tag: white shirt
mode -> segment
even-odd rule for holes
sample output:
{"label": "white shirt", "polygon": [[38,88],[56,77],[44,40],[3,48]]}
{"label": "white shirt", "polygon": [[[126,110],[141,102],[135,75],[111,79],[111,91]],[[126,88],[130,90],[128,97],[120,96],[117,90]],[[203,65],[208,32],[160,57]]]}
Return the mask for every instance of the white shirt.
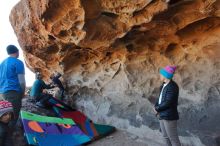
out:
{"label": "white shirt", "polygon": [[168,82],[164,84],[162,89],[160,93],[159,100],[158,104],[161,104],[162,98],[163,88],[164,90],[165,86],[170,82]]}

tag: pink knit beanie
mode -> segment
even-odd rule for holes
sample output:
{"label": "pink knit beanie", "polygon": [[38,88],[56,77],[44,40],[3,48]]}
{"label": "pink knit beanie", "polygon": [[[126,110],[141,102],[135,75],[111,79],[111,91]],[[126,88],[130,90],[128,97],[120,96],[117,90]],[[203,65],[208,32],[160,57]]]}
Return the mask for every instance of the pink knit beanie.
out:
{"label": "pink knit beanie", "polygon": [[11,102],[5,101],[0,101],[0,117],[6,113],[11,112],[13,112],[13,107]]}
{"label": "pink knit beanie", "polygon": [[176,69],[176,66],[171,66],[169,65],[164,68],[160,69],[160,74],[166,78],[168,79],[172,79]]}

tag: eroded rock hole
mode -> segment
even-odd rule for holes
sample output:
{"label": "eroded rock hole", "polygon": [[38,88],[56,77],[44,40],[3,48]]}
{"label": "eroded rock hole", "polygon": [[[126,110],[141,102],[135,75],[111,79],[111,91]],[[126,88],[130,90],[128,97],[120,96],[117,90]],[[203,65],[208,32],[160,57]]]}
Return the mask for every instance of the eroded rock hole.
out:
{"label": "eroded rock hole", "polygon": [[133,49],[134,51],[134,47],[133,44],[130,44],[126,46],[127,49],[130,53]]}
{"label": "eroded rock hole", "polygon": [[50,35],[48,35],[48,38],[53,41],[53,40],[57,40],[56,39],[54,36]]}
{"label": "eroded rock hole", "polygon": [[100,13],[105,16],[112,17],[110,18],[115,18],[119,16],[113,13],[105,12]]}

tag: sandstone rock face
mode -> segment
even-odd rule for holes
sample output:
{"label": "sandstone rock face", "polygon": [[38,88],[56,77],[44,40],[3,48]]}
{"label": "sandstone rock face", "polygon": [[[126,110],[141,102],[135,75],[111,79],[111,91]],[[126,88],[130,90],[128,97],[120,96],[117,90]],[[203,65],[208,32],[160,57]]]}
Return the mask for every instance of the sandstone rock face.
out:
{"label": "sandstone rock face", "polygon": [[26,63],[30,69],[41,71],[46,80],[53,71],[57,71],[64,74],[63,79],[66,84],[69,98],[94,121],[103,122],[114,125],[119,128],[124,129],[146,139],[154,139],[158,136],[158,143],[162,143],[159,133],[159,128],[158,121],[153,113],[152,106],[150,99],[153,99],[159,95],[158,88],[160,84],[158,70],[168,64],[172,64],[177,65],[177,69],[174,79],[179,85],[180,89],[179,106],[180,117],[179,124],[180,139],[183,144],[190,145],[220,145],[220,128],[219,124],[220,118],[220,18],[220,0],[112,0],[41,0],[37,1],[25,0],[21,0],[13,9],[10,16],[10,20],[17,36],[20,44],[24,52]]}

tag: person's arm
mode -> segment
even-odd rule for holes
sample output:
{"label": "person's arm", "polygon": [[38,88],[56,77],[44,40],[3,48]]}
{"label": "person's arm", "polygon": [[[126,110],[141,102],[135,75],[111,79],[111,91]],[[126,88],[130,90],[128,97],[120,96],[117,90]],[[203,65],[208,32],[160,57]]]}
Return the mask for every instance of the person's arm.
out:
{"label": "person's arm", "polygon": [[154,106],[158,106],[158,104],[159,98],[157,98]]}
{"label": "person's arm", "polygon": [[178,94],[178,89],[174,87],[171,87],[167,89],[166,93],[165,97],[166,96],[164,101],[160,104],[159,103],[156,107],[155,105],[155,110],[158,112],[163,111],[170,107],[174,102],[177,95],[178,97],[177,92]]}
{"label": "person's arm", "polygon": [[56,77],[58,80],[61,76],[61,74],[59,73],[57,73]]}
{"label": "person's arm", "polygon": [[19,82],[22,92],[23,96],[24,95],[26,86],[25,75],[25,71],[23,62],[19,60],[17,63],[16,70],[16,71],[18,78]]}
{"label": "person's arm", "polygon": [[57,87],[52,83],[51,83],[47,85],[47,89],[51,89]]}
{"label": "person's arm", "polygon": [[[153,103],[155,103],[154,106],[158,106],[159,104],[159,97],[155,99],[157,100]],[[159,92],[161,92],[163,87],[164,83],[159,87]],[[160,96],[160,95],[159,94],[159,96]]]}
{"label": "person's arm", "polygon": [[20,85],[22,90],[22,94],[24,95],[26,86],[25,75],[23,74],[18,74],[18,77]]}
{"label": "person's arm", "polygon": [[44,81],[43,84],[43,88],[46,89],[51,89],[55,87],[51,84],[46,84]]}

